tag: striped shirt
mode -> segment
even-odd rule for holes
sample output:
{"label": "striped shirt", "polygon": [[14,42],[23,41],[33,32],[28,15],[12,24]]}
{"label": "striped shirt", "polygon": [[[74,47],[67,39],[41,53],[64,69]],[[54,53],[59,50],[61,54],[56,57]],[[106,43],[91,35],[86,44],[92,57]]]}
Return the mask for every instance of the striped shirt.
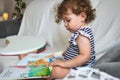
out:
{"label": "striped shirt", "polygon": [[92,67],[94,65],[95,61],[95,47],[93,46],[95,46],[94,42],[94,38],[91,28],[87,26],[83,27],[82,27],[75,32],[73,33],[69,39],[69,43],[70,43],[67,49],[66,48],[64,59],[67,60],[71,59],[77,56],[78,54],[79,56],[79,49],[77,43],[75,41],[76,39],[80,34],[88,38],[89,38],[90,42],[91,52],[90,60],[86,63],[83,65],[81,66],[85,66]]}

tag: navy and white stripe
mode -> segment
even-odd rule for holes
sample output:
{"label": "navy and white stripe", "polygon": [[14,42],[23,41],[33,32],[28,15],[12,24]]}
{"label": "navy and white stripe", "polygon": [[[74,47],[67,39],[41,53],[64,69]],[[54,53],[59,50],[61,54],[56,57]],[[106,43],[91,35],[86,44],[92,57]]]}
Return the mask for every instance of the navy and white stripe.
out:
{"label": "navy and white stripe", "polygon": [[65,53],[64,59],[67,60],[71,59],[75,57],[79,54],[79,49],[77,43],[75,41],[76,39],[80,34],[84,36],[89,38],[91,47],[91,56],[89,61],[85,64],[82,66],[87,66],[92,67],[94,65],[95,61],[95,47],[93,46],[95,46],[94,42],[94,38],[91,28],[87,26],[83,27],[78,30],[74,33],[72,34],[69,40],[70,45],[69,46],[66,50]]}

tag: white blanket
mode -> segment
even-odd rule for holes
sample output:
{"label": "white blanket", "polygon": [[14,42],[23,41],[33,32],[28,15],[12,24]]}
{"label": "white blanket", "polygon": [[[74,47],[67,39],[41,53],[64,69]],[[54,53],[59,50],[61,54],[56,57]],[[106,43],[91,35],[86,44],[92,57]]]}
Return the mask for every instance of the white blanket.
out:
{"label": "white blanket", "polygon": [[[64,50],[67,46],[68,44],[67,39],[69,38],[70,34],[67,30],[65,30],[63,23],[61,24],[56,24],[55,21],[55,14],[54,9],[57,4],[58,3],[62,1],[63,0],[35,0],[31,2],[30,5],[28,5],[23,18],[20,30],[18,35],[29,35],[40,36],[44,37],[47,40],[48,46],[47,52],[48,51],[51,49],[53,51]],[[120,5],[119,7],[120,0],[91,0],[92,2],[93,7],[97,8],[96,9],[96,16],[97,14],[95,21],[93,21],[90,25],[92,28],[94,33],[95,39],[95,46],[96,50],[97,58],[98,59],[108,50],[117,44],[119,44],[120,40],[120,20],[120,14],[119,16],[120,10]]]}

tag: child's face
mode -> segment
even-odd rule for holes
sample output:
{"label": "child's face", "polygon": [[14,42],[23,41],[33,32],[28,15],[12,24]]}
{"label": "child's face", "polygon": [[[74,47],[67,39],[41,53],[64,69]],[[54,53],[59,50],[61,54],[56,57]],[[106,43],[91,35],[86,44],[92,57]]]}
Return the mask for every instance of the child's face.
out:
{"label": "child's face", "polygon": [[68,10],[67,13],[63,14],[62,18],[63,16],[64,25],[66,29],[73,33],[85,24],[86,14],[84,13],[85,14],[81,13],[78,15],[74,14],[71,10]]}

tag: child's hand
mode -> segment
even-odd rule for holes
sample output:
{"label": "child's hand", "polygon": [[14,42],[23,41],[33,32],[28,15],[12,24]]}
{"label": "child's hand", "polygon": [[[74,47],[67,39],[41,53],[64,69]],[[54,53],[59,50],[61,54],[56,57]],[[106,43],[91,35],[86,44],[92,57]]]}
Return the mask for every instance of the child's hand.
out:
{"label": "child's hand", "polygon": [[49,65],[54,66],[58,66],[65,67],[65,64],[63,60],[55,60]]}

